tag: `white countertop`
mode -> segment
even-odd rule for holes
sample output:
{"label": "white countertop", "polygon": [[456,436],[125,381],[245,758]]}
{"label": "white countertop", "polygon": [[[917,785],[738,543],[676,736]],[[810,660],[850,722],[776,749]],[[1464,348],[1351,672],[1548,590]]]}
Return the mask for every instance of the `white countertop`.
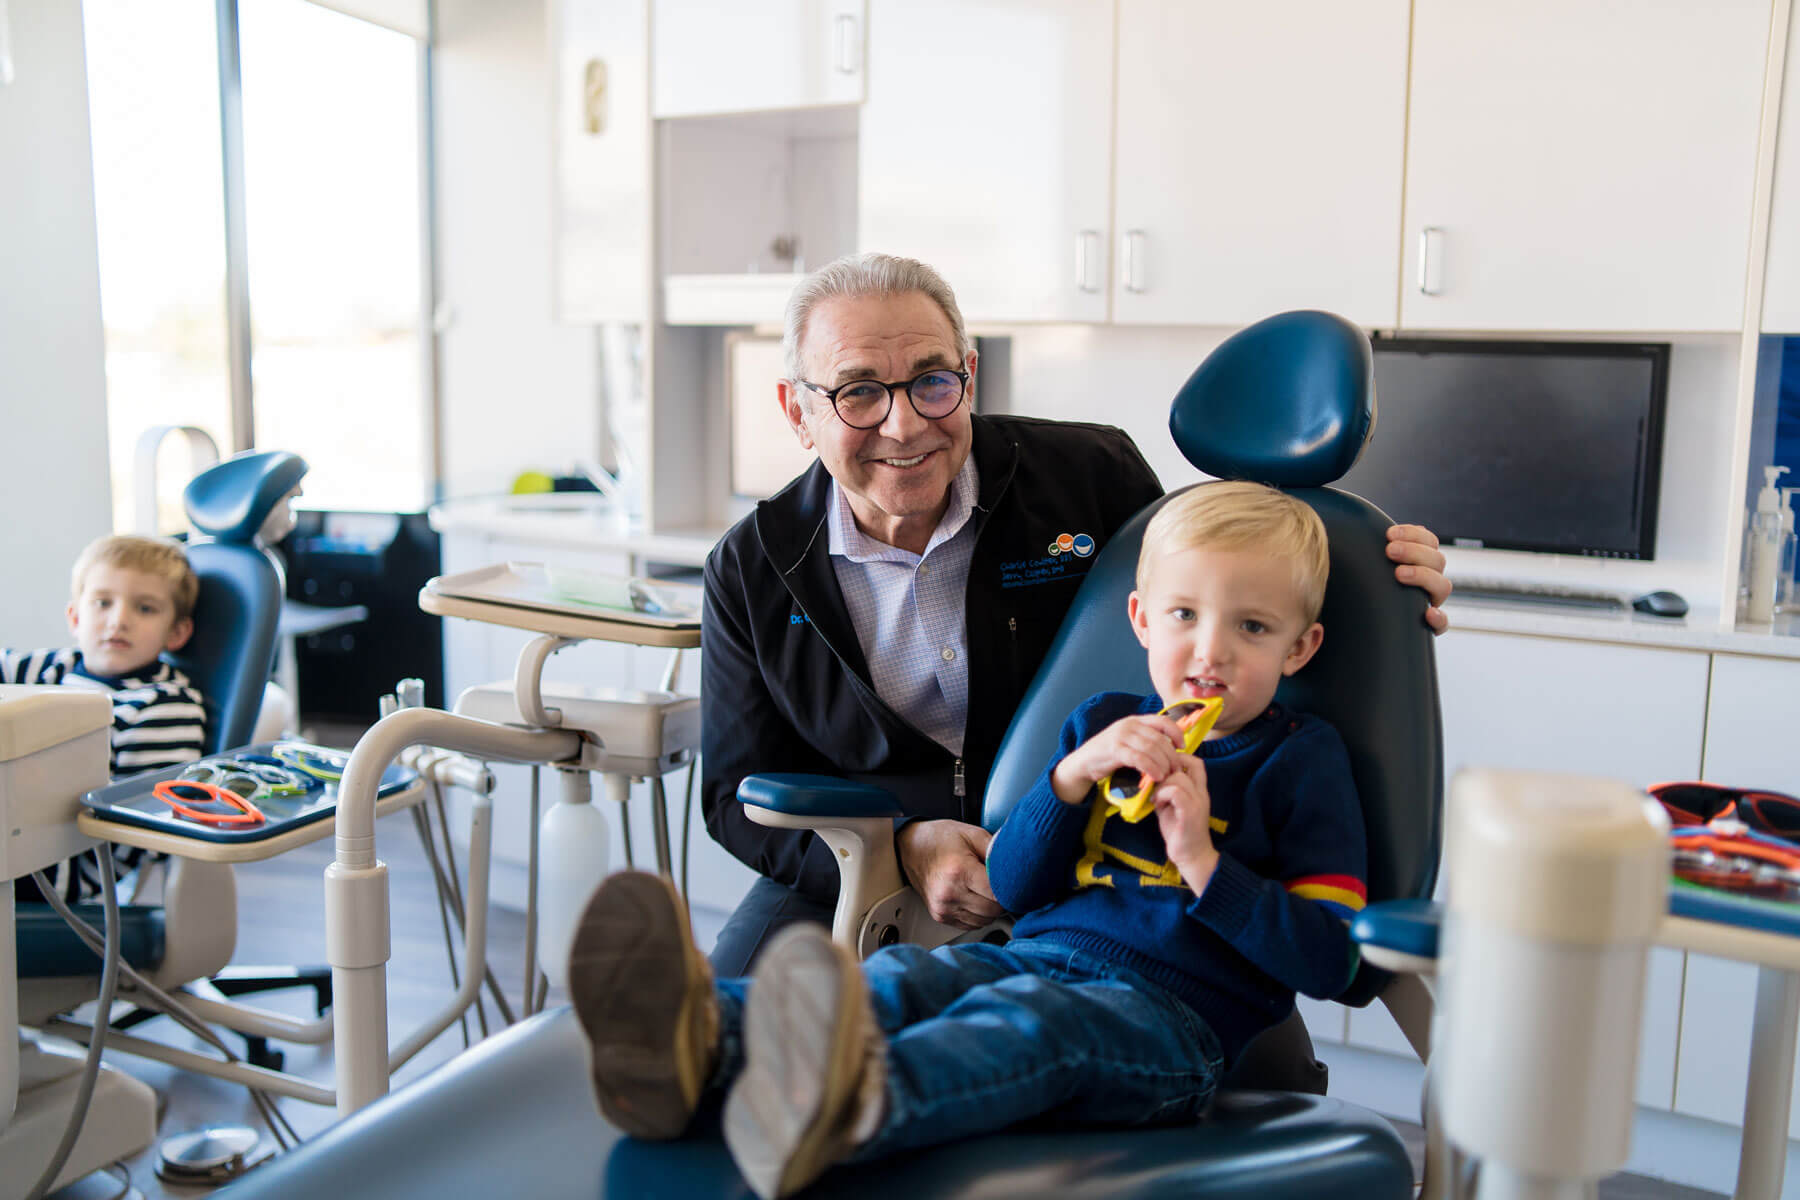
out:
{"label": "white countertop", "polygon": [[1613,613],[1588,610],[1559,610],[1542,605],[1483,599],[1459,599],[1453,595],[1445,607],[1452,629],[1538,636],[1756,656],[1800,659],[1800,614],[1780,614],[1773,625],[1733,627],[1720,624],[1718,609],[1693,608],[1684,618],[1660,618],[1628,610]]}
{"label": "white countertop", "polygon": [[529,495],[496,495],[451,499],[432,506],[428,517],[431,527],[440,533],[476,533],[549,547],[563,546],[589,550],[616,550],[656,562],[699,567],[724,530],[662,530],[651,532],[625,520],[604,500],[592,492],[564,492]]}

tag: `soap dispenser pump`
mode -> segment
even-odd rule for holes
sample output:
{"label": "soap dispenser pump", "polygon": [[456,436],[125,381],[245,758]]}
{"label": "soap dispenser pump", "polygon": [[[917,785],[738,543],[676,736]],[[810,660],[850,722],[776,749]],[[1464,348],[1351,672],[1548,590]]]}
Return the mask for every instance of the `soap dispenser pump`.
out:
{"label": "soap dispenser pump", "polygon": [[1765,486],[1759,491],[1755,510],[1748,529],[1746,551],[1746,573],[1748,584],[1746,619],[1752,623],[1768,623],[1773,620],[1782,552],[1781,496],[1777,479],[1789,469],[1784,466],[1764,466]]}

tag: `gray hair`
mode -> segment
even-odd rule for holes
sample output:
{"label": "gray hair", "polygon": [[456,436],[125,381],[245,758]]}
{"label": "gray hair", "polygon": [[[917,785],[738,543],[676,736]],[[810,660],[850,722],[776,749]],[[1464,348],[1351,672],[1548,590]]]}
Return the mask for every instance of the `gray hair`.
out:
{"label": "gray hair", "polygon": [[932,267],[918,260],[873,252],[843,256],[803,278],[790,295],[784,315],[783,348],[785,369],[789,378],[799,379],[803,372],[799,348],[814,309],[822,300],[922,293],[938,305],[951,325],[959,365],[966,362],[970,347],[962,316],[951,287]]}

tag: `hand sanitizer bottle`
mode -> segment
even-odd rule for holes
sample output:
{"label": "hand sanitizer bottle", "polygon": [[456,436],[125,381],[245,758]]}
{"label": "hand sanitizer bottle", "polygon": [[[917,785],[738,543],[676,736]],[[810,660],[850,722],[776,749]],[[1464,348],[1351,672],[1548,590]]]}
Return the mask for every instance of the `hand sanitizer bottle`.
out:
{"label": "hand sanitizer bottle", "polygon": [[1745,558],[1748,587],[1746,618],[1750,623],[1763,624],[1771,622],[1774,614],[1782,545],[1782,526],[1780,494],[1777,484],[1780,475],[1788,471],[1784,466],[1764,467],[1766,483],[1759,492],[1755,511],[1749,525]]}
{"label": "hand sanitizer bottle", "polygon": [[1781,548],[1778,568],[1776,612],[1800,612],[1800,601],[1796,595],[1797,547],[1795,525],[1795,511],[1792,506],[1792,497],[1800,488],[1786,487],[1780,489],[1780,506]]}

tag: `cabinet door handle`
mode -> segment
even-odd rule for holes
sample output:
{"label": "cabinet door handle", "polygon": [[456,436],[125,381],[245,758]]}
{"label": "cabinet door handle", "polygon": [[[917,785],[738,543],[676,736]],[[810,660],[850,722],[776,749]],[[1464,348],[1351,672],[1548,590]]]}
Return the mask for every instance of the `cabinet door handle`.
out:
{"label": "cabinet door handle", "polygon": [[1123,238],[1124,273],[1124,285],[1127,291],[1135,293],[1144,293],[1146,289],[1141,276],[1142,268],[1142,251],[1146,233],[1141,228],[1126,231]]}
{"label": "cabinet door handle", "polygon": [[1077,232],[1075,247],[1075,266],[1076,286],[1081,292],[1096,293],[1101,290],[1095,267],[1099,257],[1100,235],[1099,230],[1085,229]]}
{"label": "cabinet door handle", "polygon": [[1444,232],[1442,227],[1426,226],[1421,229],[1418,256],[1418,271],[1417,286],[1420,293],[1427,296],[1439,296],[1443,293],[1441,244]]}
{"label": "cabinet door handle", "polygon": [[835,68],[841,74],[854,74],[859,70],[860,46],[857,17],[853,14],[845,13],[835,16]]}

